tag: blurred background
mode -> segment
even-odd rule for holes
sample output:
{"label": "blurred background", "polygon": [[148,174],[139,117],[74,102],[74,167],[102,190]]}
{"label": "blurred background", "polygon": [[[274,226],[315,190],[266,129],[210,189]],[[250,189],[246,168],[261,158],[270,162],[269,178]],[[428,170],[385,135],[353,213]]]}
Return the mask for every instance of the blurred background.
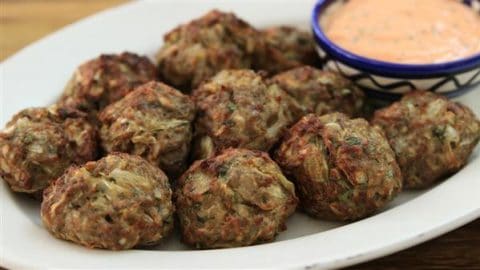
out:
{"label": "blurred background", "polygon": [[36,40],[62,27],[89,15],[113,6],[127,2],[127,0],[0,0],[0,62],[15,52]]}

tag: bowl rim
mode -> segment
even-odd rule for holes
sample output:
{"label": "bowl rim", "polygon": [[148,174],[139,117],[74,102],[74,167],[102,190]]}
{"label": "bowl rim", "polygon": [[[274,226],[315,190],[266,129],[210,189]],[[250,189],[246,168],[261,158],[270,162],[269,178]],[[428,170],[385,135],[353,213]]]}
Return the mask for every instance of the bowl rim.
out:
{"label": "bowl rim", "polygon": [[[337,0],[317,0],[311,14],[311,26],[315,41],[320,48],[335,59],[348,66],[377,75],[398,78],[434,78],[449,75],[453,73],[459,73],[468,71],[480,66],[480,52],[471,56],[457,60],[446,62],[431,64],[403,64],[378,60],[359,55],[346,50],[338,46],[325,35],[319,22],[319,18],[328,5]],[[468,4],[468,2],[463,1],[463,3]]]}

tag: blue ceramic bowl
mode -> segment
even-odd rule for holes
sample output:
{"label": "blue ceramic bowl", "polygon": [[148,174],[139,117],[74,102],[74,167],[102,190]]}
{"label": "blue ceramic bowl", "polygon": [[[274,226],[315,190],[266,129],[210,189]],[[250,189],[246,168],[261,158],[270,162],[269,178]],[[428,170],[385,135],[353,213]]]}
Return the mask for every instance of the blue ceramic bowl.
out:
{"label": "blue ceramic bowl", "polygon": [[[480,53],[470,57],[454,61],[435,64],[400,64],[376,60],[357,55],[341,48],[328,39],[320,26],[319,19],[331,3],[340,1],[344,2],[349,0],[319,0],[314,7],[311,17],[311,25],[319,54],[325,64],[325,69],[336,71],[349,78],[366,91],[370,95],[382,99],[390,100],[399,98],[403,94],[416,89],[432,91],[452,97],[460,95],[474,88],[473,86],[480,83]],[[480,0],[465,0],[464,3],[480,13]]]}

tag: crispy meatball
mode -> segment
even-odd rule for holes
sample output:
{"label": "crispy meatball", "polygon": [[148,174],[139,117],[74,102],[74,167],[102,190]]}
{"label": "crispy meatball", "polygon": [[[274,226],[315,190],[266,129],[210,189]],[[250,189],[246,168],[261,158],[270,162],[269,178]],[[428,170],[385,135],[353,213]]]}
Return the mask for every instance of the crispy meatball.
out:
{"label": "crispy meatball", "polygon": [[218,156],[195,162],[180,178],[175,194],[176,204],[184,242],[199,248],[219,248],[244,246],[273,240],[276,234],[285,229],[285,221],[295,210],[297,203],[293,184],[285,178],[280,169],[264,152],[232,148],[226,150]]}
{"label": "crispy meatball", "polygon": [[70,168],[50,186],[45,190],[41,210],[41,215],[44,226],[56,237],[83,245],[90,248],[100,248],[116,250],[127,249],[138,246],[145,246],[157,244],[172,231],[174,206],[171,199],[172,193],[166,175],[159,169],[140,157],[121,153],[116,153],[105,157],[97,161],[88,162],[83,166]]}
{"label": "crispy meatball", "polygon": [[302,66],[279,74],[271,78],[271,83],[276,84],[296,100],[302,107],[306,113],[313,113],[319,115],[336,112],[341,112],[351,116],[358,116],[362,115],[365,99],[363,92],[347,79],[336,73],[327,71],[323,71],[309,66]]}
{"label": "crispy meatball", "polygon": [[412,188],[421,188],[429,186],[448,175],[457,171],[466,164],[469,157],[480,138],[480,122],[470,109],[461,104],[450,101],[446,98],[426,91],[417,91],[406,95],[399,101],[386,108],[376,111],[372,123],[383,127],[394,151],[403,174],[405,187]]}
{"label": "crispy meatball", "polygon": [[28,193],[39,193],[52,181],[63,173],[66,168],[73,164],[80,164],[95,158],[97,151],[96,130],[86,119],[86,114],[73,109],[52,107],[46,108],[32,108],[23,110],[15,115],[0,134],[0,175],[9,185],[13,191]]}
{"label": "crispy meatball", "polygon": [[259,50],[263,50],[265,45],[259,37],[260,33],[248,24],[231,13],[224,13],[217,10],[213,10],[201,17],[174,29],[164,36],[164,44],[157,54],[158,67],[161,79],[166,82],[187,92],[196,87],[203,81],[211,77],[223,69],[251,68],[253,59]]}
{"label": "crispy meatball", "polygon": [[275,85],[271,86],[266,84],[260,75],[250,70],[226,70],[221,72],[194,91],[193,95],[198,111],[195,127],[194,157],[198,159],[209,157],[220,151],[229,147],[235,147],[266,151],[270,149],[290,124],[297,118],[301,111],[293,99]]}
{"label": "crispy meatball", "polygon": [[139,155],[157,165],[169,175],[178,175],[185,166],[185,162],[189,152],[192,133],[191,123],[195,115],[194,104],[190,97],[160,82],[150,82],[137,88],[122,99],[106,107],[99,115],[101,125],[100,134],[102,147],[107,152],[124,152]]}
{"label": "crispy meatball", "polygon": [[392,200],[402,190],[402,177],[393,152],[380,128],[371,127],[365,119],[349,119],[346,115],[339,113],[334,113],[321,116],[311,114],[304,117],[292,127],[276,153],[275,159],[286,174],[294,181],[301,204],[305,211],[315,217],[323,219],[346,221],[359,219],[372,214]]}
{"label": "crispy meatball", "polygon": [[135,87],[139,85],[150,81],[156,79],[156,69],[149,59],[132,53],[126,52],[118,55],[102,55],[81,65],[75,72],[66,87],[58,103],[62,106],[72,106],[78,109],[94,114],[99,110],[111,103],[120,99],[128,93]]}
{"label": "crispy meatball", "polygon": [[258,69],[266,70],[274,74],[286,70],[304,65],[320,66],[320,60],[315,49],[315,43],[312,36],[309,32],[304,31],[288,26],[278,26],[266,29],[261,32],[266,42],[266,48],[264,51],[266,54],[259,57]]}

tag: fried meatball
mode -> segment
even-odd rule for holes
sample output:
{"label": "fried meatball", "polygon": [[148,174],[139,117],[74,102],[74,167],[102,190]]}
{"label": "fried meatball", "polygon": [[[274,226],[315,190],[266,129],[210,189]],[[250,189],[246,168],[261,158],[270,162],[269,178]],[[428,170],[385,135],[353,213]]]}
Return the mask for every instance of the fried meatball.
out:
{"label": "fried meatball", "polygon": [[294,181],[301,205],[306,212],[317,218],[343,221],[360,219],[372,214],[392,200],[402,190],[402,177],[393,152],[380,128],[371,127],[365,119],[349,119],[346,115],[339,113],[334,113],[321,116],[311,114],[304,117],[292,127],[276,153],[275,159],[286,174]]}
{"label": "fried meatball", "polygon": [[99,115],[101,125],[100,134],[102,147],[107,152],[125,152],[138,155],[157,165],[168,174],[175,176],[181,173],[181,169],[185,169],[185,162],[189,152],[192,133],[191,123],[195,115],[194,104],[190,97],[183,94],[177,90],[159,82],[150,82],[137,88],[122,99],[106,107]]}
{"label": "fried meatball", "polygon": [[13,191],[28,193],[39,193],[52,181],[63,173],[66,168],[73,164],[80,164],[95,158],[97,151],[97,136],[96,129],[86,119],[86,114],[73,109],[52,107],[46,108],[31,108],[19,111],[0,133],[0,175],[9,185]]}
{"label": "fried meatball", "polygon": [[295,210],[297,203],[293,184],[285,178],[280,169],[264,152],[232,148],[226,150],[218,156],[195,162],[180,178],[175,194],[176,204],[184,242],[198,248],[219,248],[245,246],[273,240],[277,233],[285,229],[285,221]]}
{"label": "fried meatball", "polygon": [[266,70],[274,74],[286,70],[304,65],[320,66],[320,60],[315,49],[315,43],[312,36],[309,32],[304,31],[288,26],[278,26],[265,29],[261,33],[266,42],[265,55],[261,55],[257,68],[260,69]]}
{"label": "fried meatball", "polygon": [[306,113],[313,113],[319,115],[336,112],[341,112],[353,117],[362,115],[365,99],[364,93],[349,80],[334,72],[324,71],[308,66],[302,66],[279,74],[271,78],[271,83],[276,84],[296,100],[302,107]]}
{"label": "fried meatball", "polygon": [[266,151],[270,149],[290,124],[297,118],[301,111],[293,99],[275,85],[271,86],[266,84],[260,75],[250,70],[226,70],[219,73],[194,91],[193,96],[198,112],[195,125],[194,158],[199,159],[209,157],[220,151],[229,147],[235,147]]}
{"label": "fried meatball", "polygon": [[265,45],[259,37],[260,33],[248,24],[231,13],[224,13],[217,10],[213,10],[201,17],[174,29],[164,36],[164,44],[157,55],[159,73],[162,80],[182,90],[187,92],[196,87],[203,81],[213,76],[218,72],[224,69],[252,68],[252,60],[259,50],[263,50]]}
{"label": "fried meatball", "polygon": [[116,250],[127,249],[138,246],[145,246],[157,244],[172,231],[174,206],[171,199],[172,194],[167,177],[161,170],[140,157],[116,152],[97,161],[88,162],[83,166],[70,168],[50,186],[44,191],[44,197],[41,207],[41,215],[44,226],[57,238],[68,240],[92,248],[100,248]]}
{"label": "fried meatball", "polygon": [[109,104],[120,99],[128,93],[135,87],[139,85],[150,81],[156,79],[156,69],[149,59],[132,53],[125,52],[118,55],[102,55],[81,65],[76,71],[65,88],[63,93],[58,103],[61,106],[74,107],[80,110],[94,114]]}
{"label": "fried meatball", "polygon": [[422,188],[427,187],[447,176],[457,171],[466,164],[469,157],[480,138],[480,122],[470,109],[461,104],[450,101],[446,98],[427,91],[416,91],[406,95],[399,101],[394,103],[390,106],[376,111],[372,123],[383,127],[394,151],[403,174],[405,187],[412,188]]}

